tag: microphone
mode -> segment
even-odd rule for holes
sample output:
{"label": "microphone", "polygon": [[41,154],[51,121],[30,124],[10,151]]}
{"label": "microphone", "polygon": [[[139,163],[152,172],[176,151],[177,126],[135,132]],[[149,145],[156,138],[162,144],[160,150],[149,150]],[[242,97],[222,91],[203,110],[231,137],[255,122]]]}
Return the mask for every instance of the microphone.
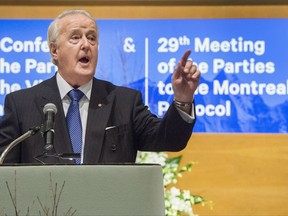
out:
{"label": "microphone", "polygon": [[54,133],[54,128],[55,116],[57,112],[57,108],[55,104],[51,103],[49,103],[44,106],[43,111],[45,117],[45,121],[43,127],[43,135],[45,140],[45,144],[44,149],[48,151],[51,151],[49,150],[53,149]]}
{"label": "microphone", "polygon": [[4,160],[7,155],[11,150],[13,148],[17,145],[23,141],[39,132],[41,128],[40,126],[38,126],[31,128],[31,129],[16,139],[8,145],[8,146],[3,152],[0,157],[0,165],[2,165],[4,161]]}

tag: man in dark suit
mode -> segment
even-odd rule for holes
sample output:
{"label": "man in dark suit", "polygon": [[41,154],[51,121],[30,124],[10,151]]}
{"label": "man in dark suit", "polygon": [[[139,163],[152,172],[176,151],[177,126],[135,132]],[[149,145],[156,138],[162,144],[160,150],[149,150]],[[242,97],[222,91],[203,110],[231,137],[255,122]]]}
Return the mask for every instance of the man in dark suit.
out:
{"label": "man in dark suit", "polygon": [[145,151],[179,151],[185,148],[191,135],[195,120],[193,98],[200,79],[200,73],[195,65],[188,58],[191,51],[187,51],[179,62],[172,77],[172,84],[174,92],[174,101],[162,120],[158,118],[150,112],[143,103],[140,92],[128,88],[116,86],[108,82],[94,78],[98,55],[98,28],[92,16],[84,10],[63,11],[50,25],[48,31],[48,42],[53,63],[58,66],[58,72],[51,78],[31,88],[18,91],[7,95],[5,102],[5,113],[0,122],[0,154],[14,140],[34,126],[44,123],[43,107],[48,103],[54,103],[58,109],[55,119],[54,147],[50,150],[44,150],[45,143],[41,133],[34,135],[12,149],[6,157],[4,163],[36,163],[40,162],[45,164],[74,163],[74,161],[60,158],[59,155],[63,153],[73,153],[72,139],[65,119],[69,112],[71,100],[68,95],[71,90],[76,89],[80,90],[83,95],[78,104],[80,112],[82,129],[81,141],[81,163],[86,164],[134,162],[138,150]]}

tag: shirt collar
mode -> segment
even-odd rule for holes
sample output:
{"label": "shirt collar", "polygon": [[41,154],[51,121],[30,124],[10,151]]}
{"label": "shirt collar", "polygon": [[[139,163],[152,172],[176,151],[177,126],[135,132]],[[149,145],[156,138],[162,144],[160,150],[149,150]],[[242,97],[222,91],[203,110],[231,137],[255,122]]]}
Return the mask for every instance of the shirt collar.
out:
{"label": "shirt collar", "polygon": [[[69,85],[59,73],[56,74],[56,79],[57,83],[61,98],[63,100],[64,97],[68,95],[67,94],[71,89],[72,91],[73,87]],[[79,87],[78,89],[82,91],[88,100],[90,101],[92,85],[93,82],[92,78],[89,82]]]}

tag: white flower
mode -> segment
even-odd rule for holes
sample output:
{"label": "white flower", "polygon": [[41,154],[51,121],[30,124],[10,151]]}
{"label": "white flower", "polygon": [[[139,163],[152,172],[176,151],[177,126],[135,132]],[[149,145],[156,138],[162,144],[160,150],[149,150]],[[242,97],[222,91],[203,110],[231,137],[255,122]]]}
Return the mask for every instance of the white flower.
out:
{"label": "white flower", "polygon": [[185,200],[189,200],[191,195],[190,196],[190,191],[188,190],[183,190],[183,197]]}
{"label": "white flower", "polygon": [[180,190],[178,188],[174,187],[173,186],[170,190],[171,192],[171,196],[174,197],[181,195],[180,194]]}
{"label": "white flower", "polygon": [[171,173],[167,173],[165,174],[164,174],[163,178],[163,182],[164,186],[165,186],[173,182],[174,175]]}
{"label": "white flower", "polygon": [[160,166],[165,166],[165,162],[168,156],[166,153],[147,152],[139,152],[136,159],[136,163],[154,163],[162,165]]}

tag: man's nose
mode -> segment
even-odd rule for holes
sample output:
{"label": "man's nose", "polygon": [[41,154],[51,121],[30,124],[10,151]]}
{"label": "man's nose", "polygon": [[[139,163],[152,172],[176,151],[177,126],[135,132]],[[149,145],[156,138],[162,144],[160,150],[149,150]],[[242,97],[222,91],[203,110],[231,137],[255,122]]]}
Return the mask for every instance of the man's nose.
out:
{"label": "man's nose", "polygon": [[86,37],[82,37],[81,44],[81,49],[85,49],[84,50],[88,49],[89,45],[89,42],[87,38]]}

